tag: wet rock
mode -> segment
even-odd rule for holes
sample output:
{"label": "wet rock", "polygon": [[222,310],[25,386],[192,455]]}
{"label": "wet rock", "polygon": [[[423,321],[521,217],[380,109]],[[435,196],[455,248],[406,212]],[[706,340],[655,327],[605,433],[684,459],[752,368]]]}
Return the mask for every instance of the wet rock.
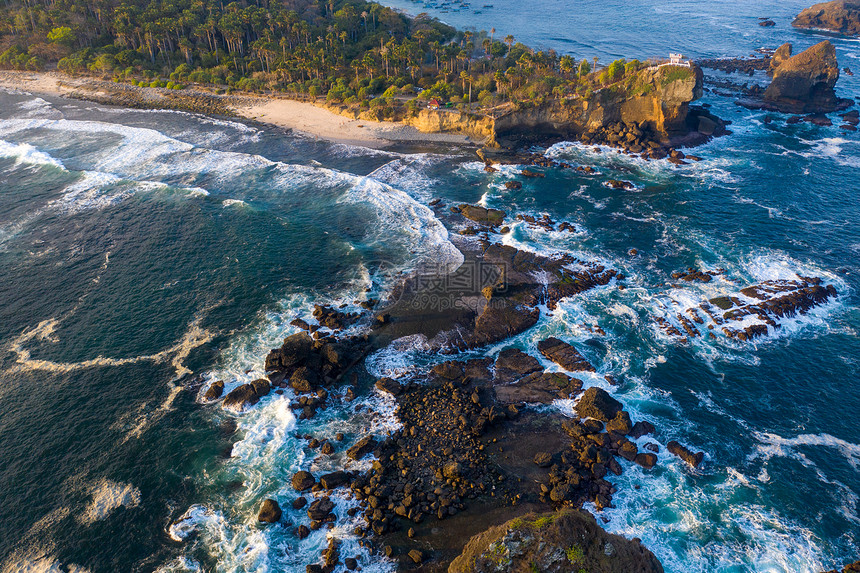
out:
{"label": "wet rock", "polygon": [[331,513],[335,506],[329,497],[323,497],[312,502],[308,508],[307,513],[309,518],[313,521],[322,521]]}
{"label": "wet rock", "polygon": [[611,179],[606,182],[606,186],[607,186],[613,189],[631,190],[635,189],[635,185],[631,182]]}
{"label": "wet rock", "polygon": [[605,422],[612,420],[621,412],[622,408],[621,403],[614,399],[605,391],[597,387],[590,387],[584,393],[575,407],[578,414],[583,418],[590,417]]}
{"label": "wet rock", "polygon": [[637,439],[645,435],[651,434],[655,432],[655,427],[650,422],[644,421],[637,421],[633,426],[630,432],[629,431],[629,436],[634,439]]}
{"label": "wet rock", "polygon": [[294,510],[299,510],[303,508],[307,505],[307,499],[304,497],[298,497],[292,502],[292,506]]}
{"label": "wet rock", "polygon": [[377,389],[390,394],[394,396],[398,396],[402,390],[400,383],[388,377],[385,377],[378,380],[375,385]]}
{"label": "wet rock", "polygon": [[488,305],[476,320],[473,333],[466,343],[468,347],[473,348],[500,341],[525,331],[535,325],[539,319],[540,313],[538,309],[507,299],[496,299],[498,304]]}
{"label": "wet rock", "polygon": [[310,529],[305,525],[303,524],[298,526],[296,530],[296,535],[298,539],[302,540],[306,538],[310,535]]}
{"label": "wet rock", "polygon": [[637,456],[639,452],[637,446],[632,442],[626,440],[618,449],[618,455],[622,457],[628,461],[633,462]]}
{"label": "wet rock", "polygon": [[611,420],[606,423],[606,428],[607,432],[615,432],[619,434],[626,435],[632,431],[632,426],[629,414],[625,411],[621,411]]}
{"label": "wet rock", "polygon": [[281,520],[282,511],[277,501],[273,499],[266,499],[262,504],[258,514],[258,522],[275,523]]}
{"label": "wet rock", "polygon": [[377,444],[372,435],[366,435],[347,450],[347,455],[350,459],[359,460],[369,453],[373,451]]}
{"label": "wet rock", "polygon": [[299,471],[293,475],[291,481],[293,489],[297,491],[303,491],[310,490],[315,485],[316,481],[312,474],[306,471]]}
{"label": "wet rock", "polygon": [[325,474],[320,477],[320,483],[324,489],[329,490],[334,489],[348,483],[350,476],[346,471],[336,471],[331,473]]}
{"label": "wet rock", "polygon": [[634,462],[646,469],[651,469],[656,465],[657,459],[656,455],[652,453],[640,453],[634,458]]}
{"label": "wet rock", "polygon": [[696,467],[700,464],[704,457],[704,452],[693,452],[678,442],[673,440],[666,444],[667,450],[686,462],[692,467]]}
{"label": "wet rock", "polygon": [[409,550],[408,557],[416,564],[421,564],[424,560],[424,555],[420,550],[416,549]]}
{"label": "wet rock", "polygon": [[302,366],[295,371],[290,378],[290,386],[298,393],[312,393],[316,388],[319,382],[319,378],[317,372],[305,366]]}
{"label": "wet rock", "polygon": [[224,382],[221,380],[216,381],[209,387],[204,395],[204,399],[210,401],[216,400],[222,396],[224,389]]}
{"label": "wet rock", "polygon": [[595,368],[571,345],[553,337],[551,337],[538,343],[538,349],[541,354],[559,365],[569,371],[581,371],[594,372]]}
{"label": "wet rock", "polygon": [[537,359],[515,348],[508,348],[500,352],[495,364],[495,381],[502,383],[509,383],[519,379],[529,374],[543,370]]}
{"label": "wet rock", "polygon": [[559,398],[564,399],[576,396],[581,390],[582,382],[576,378],[572,378],[562,373],[533,373],[514,383],[496,387],[495,392],[497,401],[502,404],[537,403],[547,404]]}
{"label": "wet rock", "polygon": [[281,348],[273,350],[270,352],[266,359],[265,367],[267,371],[278,370],[285,370],[290,369],[300,364],[307,359],[312,347],[313,339],[305,332],[292,335],[285,339]]}
{"label": "wet rock", "polygon": [[490,209],[480,206],[465,204],[459,205],[459,212],[466,218],[486,226],[493,227],[500,225],[504,220],[505,216],[505,212],[497,209]]}
{"label": "wet rock", "polygon": [[532,171],[527,169],[523,169],[521,173],[522,176],[530,178],[544,178],[545,174],[538,172]]}
{"label": "wet rock", "polygon": [[509,190],[517,190],[522,189],[522,183],[521,183],[517,181],[509,181],[505,183],[505,188]]}
{"label": "wet rock", "polygon": [[228,393],[223,402],[223,407],[229,408],[241,411],[248,407],[256,404],[260,398],[268,394],[271,389],[268,380],[260,379],[247,384],[241,385]]}

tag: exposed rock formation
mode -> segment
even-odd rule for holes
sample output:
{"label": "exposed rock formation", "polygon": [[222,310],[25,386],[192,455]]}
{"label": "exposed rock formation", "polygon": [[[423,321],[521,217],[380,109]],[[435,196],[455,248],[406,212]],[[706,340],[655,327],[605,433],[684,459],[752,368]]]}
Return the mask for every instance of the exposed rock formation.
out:
{"label": "exposed rock formation", "polygon": [[825,29],[848,35],[860,35],[860,2],[841,0],[816,4],[802,11],[792,23],[794,27],[802,28]]}
{"label": "exposed rock formation", "polygon": [[[855,562],[847,565],[841,570],[841,573],[860,573],[860,560]],[[840,570],[832,570],[824,573],[840,573]]]}
{"label": "exposed rock formation", "polygon": [[277,501],[273,499],[266,499],[262,504],[258,516],[258,521],[268,523],[277,523],[282,518],[282,511]]}
{"label": "exposed rock formation", "polygon": [[781,47],[779,51],[781,61],[771,69],[773,80],[764,93],[764,100],[785,113],[825,113],[835,111],[838,102],[834,89],[835,84],[839,77],[839,70],[834,46],[830,42],[825,40],[797,55],[785,58],[790,52],[790,47]]}
{"label": "exposed rock formation", "polygon": [[641,144],[653,141],[668,144],[670,137],[688,134],[691,129],[688,123],[689,104],[702,96],[702,70],[696,66],[664,66],[641,70],[629,86],[610,86],[594,93],[591,97],[552,102],[541,106],[513,111],[495,120],[495,141],[505,138],[566,137],[596,136],[614,124],[634,126],[640,133],[638,146],[643,150],[647,147]]}
{"label": "exposed rock formation", "polygon": [[480,573],[522,571],[560,572],[585,571],[592,573],[657,573],[664,571],[656,557],[637,540],[632,541],[603,531],[589,513],[576,510],[567,510],[556,513],[530,514],[489,529],[471,539],[460,556],[451,563],[448,573]]}

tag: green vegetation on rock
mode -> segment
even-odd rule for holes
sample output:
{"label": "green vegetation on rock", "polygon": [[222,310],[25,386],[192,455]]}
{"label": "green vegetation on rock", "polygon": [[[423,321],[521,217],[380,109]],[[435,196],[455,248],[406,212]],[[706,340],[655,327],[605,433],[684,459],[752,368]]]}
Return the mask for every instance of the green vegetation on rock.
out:
{"label": "green vegetation on rock", "polygon": [[635,85],[637,95],[649,94],[652,88],[638,78],[646,63],[618,59],[600,70],[587,59],[532,49],[507,36],[502,42],[485,32],[458,31],[424,14],[411,18],[390,8],[361,0],[243,0],[226,3],[213,0],[85,0],[58,0],[40,3],[27,0],[6,0],[0,10],[0,68],[24,70],[58,69],[68,74],[89,75],[144,87],[180,90],[189,85],[210,86],[218,90],[278,93],[301,99],[324,100],[327,104],[396,120],[430,105],[494,116],[555,101],[565,104],[578,99],[588,99],[598,91],[624,96]]}

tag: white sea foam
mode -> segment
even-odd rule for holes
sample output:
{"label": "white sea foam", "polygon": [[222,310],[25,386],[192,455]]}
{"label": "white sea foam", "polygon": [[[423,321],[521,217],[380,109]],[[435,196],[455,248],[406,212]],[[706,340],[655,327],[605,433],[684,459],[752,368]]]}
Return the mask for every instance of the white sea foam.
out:
{"label": "white sea foam", "polygon": [[418,367],[416,363],[419,354],[431,351],[427,337],[421,334],[416,334],[394,340],[385,348],[379,350],[366,358],[365,367],[370,374],[377,378],[385,377],[398,378],[414,373]]}
{"label": "white sea foam", "polygon": [[121,483],[110,480],[104,479],[90,486],[91,501],[84,511],[78,518],[80,522],[86,525],[106,518],[116,509],[120,507],[134,508],[139,505],[141,497],[141,491],[128,483]]}
{"label": "white sea foam", "polygon": [[0,156],[14,158],[15,160],[15,165],[30,165],[37,166],[41,165],[48,166],[66,170],[61,161],[44,152],[39,150],[33,146],[25,143],[14,143],[0,139]]}
{"label": "white sea foam", "polygon": [[767,460],[775,456],[790,457],[798,455],[799,449],[805,447],[824,447],[833,449],[841,453],[854,469],[860,469],[860,446],[825,433],[819,434],[801,434],[793,438],[785,438],[773,433],[754,432],[754,436],[759,443],[751,455],[751,459],[762,459]]}
{"label": "white sea foam", "polygon": [[440,156],[429,154],[413,154],[399,157],[381,166],[367,176],[408,193],[412,197],[425,202],[432,199],[432,191],[438,185],[439,181],[426,175],[426,168],[444,159]]}
{"label": "white sea foam", "polygon": [[13,555],[4,563],[0,572],[5,573],[89,573],[89,570],[76,564],[69,564],[65,565],[59,562],[55,557],[34,552],[33,554],[27,555]]}
{"label": "white sea foam", "polygon": [[356,179],[339,201],[345,203],[365,203],[375,208],[379,219],[385,226],[385,233],[378,236],[377,241],[380,246],[389,245],[393,242],[400,241],[405,249],[418,255],[419,260],[425,264],[430,264],[439,271],[453,271],[463,263],[464,258],[461,252],[450,242],[448,231],[429,208],[415,201],[404,192],[367,177]]}

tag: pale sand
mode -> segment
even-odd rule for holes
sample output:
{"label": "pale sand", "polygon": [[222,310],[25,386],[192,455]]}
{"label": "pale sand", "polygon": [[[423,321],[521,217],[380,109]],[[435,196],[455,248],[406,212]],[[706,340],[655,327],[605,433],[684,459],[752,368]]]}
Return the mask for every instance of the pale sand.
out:
{"label": "pale sand", "polygon": [[[351,119],[337,114],[314,104],[287,99],[243,94],[232,101],[240,102],[230,107],[238,116],[292,130],[333,142],[376,148],[386,147],[396,143],[412,142],[425,143],[464,144],[471,143],[468,137],[459,134],[437,133],[423,133],[413,127],[394,122],[384,122]],[[19,90],[46,95],[61,96],[84,90],[93,93],[108,94],[107,90],[100,89],[106,82],[85,78],[75,78],[56,72],[30,72],[0,71],[0,88]],[[149,89],[128,87],[132,89]],[[154,91],[153,96],[158,97]]]}
{"label": "pale sand", "polygon": [[232,109],[239,116],[291,129],[334,142],[377,148],[388,146],[395,142],[428,142],[458,144],[470,143],[469,138],[463,135],[442,133],[426,133],[400,123],[350,119],[310,103],[280,98],[259,98],[260,102],[244,106],[237,106]]}

